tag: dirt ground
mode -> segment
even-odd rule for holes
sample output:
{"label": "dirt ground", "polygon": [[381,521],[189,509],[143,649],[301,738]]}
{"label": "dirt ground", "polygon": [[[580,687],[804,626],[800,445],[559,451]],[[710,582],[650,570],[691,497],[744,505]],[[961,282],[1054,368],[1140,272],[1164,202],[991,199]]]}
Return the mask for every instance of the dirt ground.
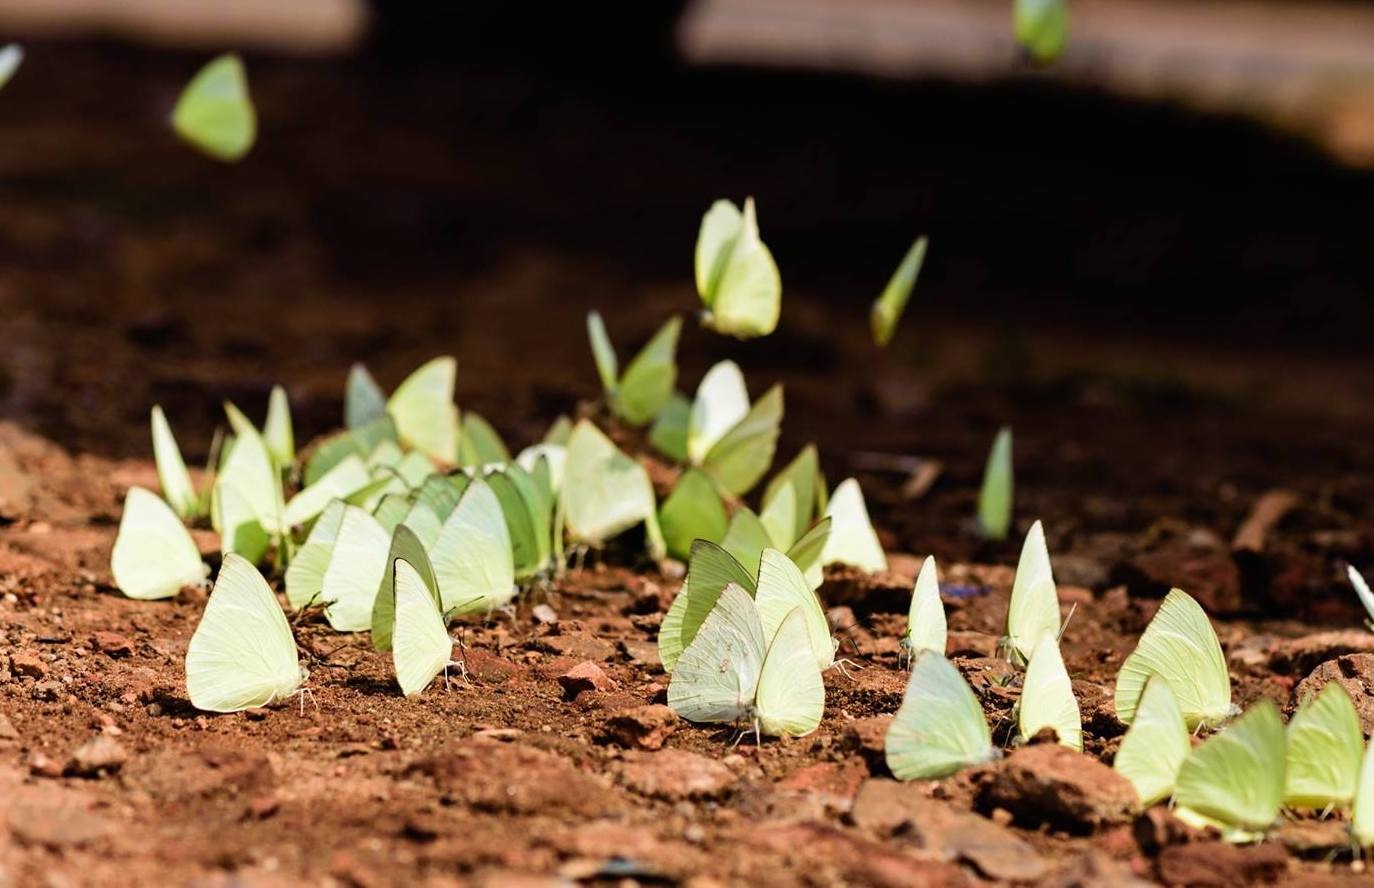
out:
{"label": "dirt ground", "polygon": [[[1357,883],[1339,822],[1299,818],[1262,846],[1240,850],[1176,833],[1167,818],[1128,816],[1101,771],[1036,746],[950,780],[893,790],[881,760],[881,732],[905,685],[895,644],[919,556],[940,558],[956,658],[1002,733],[1017,691],[993,656],[1021,532],[1042,517],[1065,604],[1077,607],[1064,643],[1092,757],[1109,760],[1121,732],[1109,704],[1113,675],[1168,586],[1184,586],[1215,614],[1242,705],[1267,696],[1286,706],[1309,673],[1340,674],[1374,727],[1374,642],[1342,577],[1345,562],[1374,567],[1374,420],[1357,306],[1344,322],[1283,313],[1282,290],[1256,288],[1246,332],[1221,337],[1230,290],[1210,309],[1163,287],[1165,307],[1089,309],[1102,267],[1074,255],[1079,290],[1063,294],[1032,272],[1021,308],[1003,265],[972,272],[953,221],[952,257],[922,287],[963,305],[914,309],[893,348],[877,355],[865,338],[869,284],[819,275],[787,290],[783,325],[773,337],[741,347],[687,326],[681,350],[685,388],[719,357],[739,358],[756,392],[776,378],[788,387],[781,459],[814,439],[832,483],[857,473],[893,561],[890,577],[831,576],[823,590],[854,671],[827,673],[827,717],[814,737],[762,745],[670,718],[653,639],[678,582],[616,549],[521,605],[516,619],[463,627],[469,678],[404,701],[383,656],[311,619],[296,630],[311,663],[312,702],[222,717],[197,714],[186,700],[181,661],[204,596],[149,603],[124,600],[111,586],[107,562],[125,487],[156,484],[145,431],[148,407],[162,402],[190,455],[204,454],[226,396],[259,415],[273,381],[288,386],[302,439],[336,426],[347,364],[365,359],[386,386],[438,352],[459,356],[459,399],[521,445],[596,392],[581,326],[586,309],[600,306],[618,343],[641,343],[667,314],[694,306],[686,262],[705,172],[667,185],[655,211],[627,202],[638,176],[655,161],[683,171],[712,131],[668,133],[611,102],[596,109],[640,161],[600,204],[579,181],[530,181],[538,160],[600,169],[584,106],[549,99],[547,81],[507,72],[416,74],[416,95],[365,89],[368,72],[264,63],[254,89],[277,134],[249,165],[221,170],[154,136],[187,60],[100,49],[31,54],[23,73],[57,85],[41,94],[17,78],[10,138],[0,140],[0,325],[0,801],[0,885],[545,883],[956,885],[1015,881],[1057,885]],[[973,534],[970,518],[987,446],[1001,423],[1016,429],[1017,539],[990,545]],[[1323,306],[1356,306],[1362,273],[1324,216],[1283,215],[1325,252]],[[1287,187],[1279,202],[1342,191],[1344,174],[1306,166],[1281,145],[1268,147],[1274,167],[1311,173],[1312,188]],[[882,250],[867,240],[896,210],[881,195],[867,203],[850,241],[860,267]],[[578,206],[645,239],[615,254],[579,222]],[[929,488],[907,497],[892,456],[941,464]],[[427,100],[461,111],[440,138],[406,122]],[[778,200],[779,239],[797,252],[810,235]],[[1126,203],[1073,207],[1076,220],[1139,212]],[[1267,266],[1236,262],[1240,282],[1262,279]],[[643,232],[680,213],[682,222],[659,240]],[[1123,301],[1152,283],[1122,276]],[[764,187],[801,173],[783,161]],[[549,603],[557,622],[535,621],[533,604]],[[1133,234],[1107,246],[1130,256]],[[1289,271],[1313,256],[1273,259]],[[563,678],[589,661],[591,679]]]}

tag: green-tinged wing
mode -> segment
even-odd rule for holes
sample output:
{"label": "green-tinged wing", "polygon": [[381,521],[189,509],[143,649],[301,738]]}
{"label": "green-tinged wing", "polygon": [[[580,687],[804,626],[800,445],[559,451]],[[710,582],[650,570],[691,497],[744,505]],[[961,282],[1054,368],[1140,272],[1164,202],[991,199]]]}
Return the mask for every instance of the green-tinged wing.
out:
{"label": "green-tinged wing", "polygon": [[433,596],[433,608],[441,613],[442,603],[435,575],[423,541],[408,527],[403,524],[397,526],[392,534],[386,561],[386,569],[378,589],[371,616],[371,636],[374,649],[381,651],[392,650],[396,604],[395,593],[395,565],[402,560],[409,564],[420,576],[426,588]]}
{"label": "green-tinged wing", "polygon": [[345,512],[346,504],[341,500],[334,500],[327,504],[312,527],[304,543],[292,559],[285,573],[285,589],[288,602],[292,608],[298,610],[318,600],[322,590],[324,578]]}
{"label": "green-tinged wing", "polygon": [[563,487],[560,493],[568,531],[574,542],[599,545],[638,524],[651,522],[657,528],[656,505],[652,486],[643,467],[616,447],[614,443],[589,421],[583,420],[578,423],[569,439]]}
{"label": "green-tinged wing", "polygon": [[944,657],[947,645],[947,622],[943,603],[940,596],[937,568],[934,557],[927,556],[916,580],[908,616],[907,632],[903,640],[911,657],[918,657],[921,651],[932,651]]}
{"label": "green-tinged wing", "polygon": [[732,516],[720,545],[745,568],[756,583],[758,567],[764,549],[771,547],[772,543],[764,526],[758,517],[746,507],[739,507]]}
{"label": "green-tinged wing", "polygon": [[401,523],[413,531],[427,550],[435,544],[442,529],[442,522],[428,505],[422,502],[416,501],[411,506]]}
{"label": "green-tinged wing", "polygon": [[699,540],[692,545],[688,572],[682,586],[661,623],[658,638],[659,655],[665,671],[671,673],[683,651],[695,638],[700,628],[715,606],[725,588],[734,583],[752,596],[756,590],[756,580],[732,555],[720,546],[705,540]]}
{"label": "green-tinged wing", "polygon": [[382,497],[370,512],[381,527],[389,534],[404,521],[413,504],[411,499],[407,494],[389,493]]}
{"label": "green-tinged wing", "polygon": [[1039,64],[1045,64],[1055,61],[1061,55],[1067,40],[1068,16],[1066,0],[1014,0],[1014,30],[1017,41],[1033,61]]}
{"label": "green-tinged wing", "polygon": [[795,520],[798,508],[795,488],[789,483],[776,495],[766,502],[758,517],[763,524],[773,546],[780,549],[789,549],[795,541]]}
{"label": "green-tinged wing", "polygon": [[1360,847],[1367,847],[1374,844],[1374,740],[1365,749],[1359,773],[1359,778],[1352,808],[1350,830],[1352,840]]}
{"label": "green-tinged wing", "polygon": [[1025,672],[1023,689],[1018,708],[1018,728],[1020,740],[1027,741],[1044,728],[1053,728],[1060,744],[1082,751],[1082,731],[1080,710],[1057,643],[1053,635],[1047,635],[1035,645]]}
{"label": "green-tinged wing", "polygon": [[269,396],[268,411],[262,434],[267,449],[279,469],[291,468],[295,460],[295,442],[293,425],[288,398],[285,389],[279,385],[274,385]]}
{"label": "green-tinged wing", "polygon": [[251,425],[247,424],[236,430],[236,437],[217,479],[217,486],[232,487],[244,498],[258,522],[269,535],[282,531],[283,511],[281,478],[263,438]]}
{"label": "green-tinged wing", "polygon": [[820,478],[818,453],[814,444],[808,444],[781,470],[770,479],[763,494],[762,510],[766,512],[770,503],[789,486],[793,487],[796,506],[794,527],[792,531],[793,540],[799,539],[806,532],[814,517],[824,512],[824,485],[817,483]]}
{"label": "green-tinged wing", "polygon": [[252,564],[232,553],[226,555],[199,624],[188,645],[185,661],[187,688],[192,705],[204,711],[229,712],[264,706],[292,695],[303,681],[296,646],[289,626],[273,592]]}
{"label": "green-tinged wing", "polygon": [[784,622],[794,610],[800,612],[818,668],[826,669],[833,663],[837,642],[832,638],[828,622],[820,601],[800,570],[784,553],[768,547],[762,552],[755,602],[764,631],[764,637],[772,643]]}
{"label": "green-tinged wing", "polygon": [[246,76],[241,59],[235,54],[224,54],[204,66],[185,87],[174,108],[171,121],[174,130],[183,140],[210,157],[224,162],[234,162],[243,158],[253,146],[257,131],[256,113],[249,95]]}
{"label": "green-tinged wing", "polygon": [[1115,693],[1115,705],[1118,719],[1130,725],[1140,693],[1150,675],[1162,675],[1169,683],[1190,730],[1201,724],[1214,728],[1233,714],[1229,673],[1216,633],[1201,606],[1182,590],[1174,589],[1166,597],[1142,636],[1134,652],[1127,657],[1117,677]]}
{"label": "green-tinged wing", "polygon": [[446,521],[430,553],[445,613],[485,613],[505,605],[512,600],[516,592],[512,544],[500,501],[486,480],[475,479],[470,483],[458,505]]}
{"label": "green-tinged wing", "polygon": [[1374,626],[1374,594],[1363,577],[1353,566],[1347,565],[1347,575],[1369,617],[1368,624]]}
{"label": "green-tinged wing", "polygon": [[1183,716],[1167,680],[1156,675],[1147,682],[1131,726],[1122,740],[1113,763],[1113,768],[1132,783],[1139,797],[1142,808],[1150,806],[1172,795],[1180,768],[1190,752],[1189,734]]}
{"label": "green-tinged wing", "polygon": [[730,242],[720,270],[706,301],[708,306],[703,318],[705,324],[718,333],[744,339],[768,335],[776,328],[780,316],[781,296],[781,282],[779,272],[771,253],[760,238],[754,201],[749,197],[745,203],[738,235]]}
{"label": "green-tinged wing", "polygon": [[1061,627],[1059,601],[1041,521],[1037,520],[1029,530],[1023,544],[1013,584],[1007,618],[1005,643],[1014,664],[1023,665],[1030,659],[1035,643],[1045,636],[1057,638]]}
{"label": "green-tinged wing", "polygon": [[545,432],[542,443],[566,446],[567,442],[572,430],[572,422],[567,415],[559,415]]}
{"label": "green-tinged wing", "polygon": [[721,199],[714,202],[704,215],[700,227],[695,252],[695,281],[699,295],[708,311],[712,306],[724,271],[734,244],[742,232],[743,216],[739,208],[729,200]]}
{"label": "green-tinged wing", "polygon": [[331,501],[346,498],[369,485],[373,480],[361,458],[355,454],[351,454],[316,481],[293,496],[284,508],[284,519],[286,528],[294,528],[305,524],[320,514]]}
{"label": "green-tinged wing", "polygon": [[[781,622],[769,643],[758,680],[754,710],[760,732],[766,735],[798,737],[805,736],[816,730],[823,716],[825,704],[825,691],[820,666],[816,661],[813,649],[815,638],[808,628],[809,619],[802,608],[795,608]],[[779,554],[782,561],[788,560]]]}
{"label": "green-tinged wing", "polygon": [[992,744],[990,732],[979,701],[956,667],[941,655],[928,651],[917,656],[902,702],[886,734],[885,755],[889,770],[900,780],[936,779],[954,774],[966,767],[995,760],[1001,752]]}
{"label": "green-tinged wing", "polygon": [[1315,696],[1303,702],[1288,724],[1286,731],[1287,760],[1284,804],[1294,808],[1313,809],[1348,806],[1355,796],[1364,749],[1364,739],[1359,716],[1349,695],[1338,681],[1325,685]]}
{"label": "green-tinged wing", "polygon": [[674,392],[677,374],[675,356],[681,325],[680,319],[675,317],[668,320],[628,365],[611,400],[612,411],[628,424],[638,427],[647,424],[657,416]]}
{"label": "green-tinged wing", "polygon": [[862,492],[857,480],[849,478],[839,484],[827,503],[826,514],[831,520],[831,530],[822,555],[823,565],[842,563],[871,572],[886,570],[887,561],[878,537],[871,523]]}
{"label": "green-tinged wing", "polygon": [[153,406],[151,414],[151,431],[158,476],[164,497],[180,517],[187,519],[197,517],[202,502],[196,491],[175,438],[160,406]]}
{"label": "green-tinged wing", "polygon": [[586,323],[587,333],[596,370],[605,394],[609,396],[616,391],[619,375],[617,356],[599,312],[593,310],[588,312]]}
{"label": "green-tinged wing", "polygon": [[0,88],[4,87],[12,78],[23,60],[24,54],[23,48],[18,44],[10,43],[0,49]]}
{"label": "green-tinged wing", "polygon": [[346,428],[351,430],[368,424],[386,415],[386,396],[376,380],[362,363],[354,363],[350,368],[346,384],[344,407],[344,423]]}
{"label": "green-tinged wing", "polygon": [[447,632],[442,615],[435,603],[432,589],[426,584],[425,579],[411,564],[401,558],[394,562],[394,588],[395,608],[392,644],[393,661],[398,683],[405,697],[417,696],[447,667],[452,653],[452,641]]}
{"label": "green-tinged wing", "polygon": [[875,301],[870,311],[870,323],[874,342],[881,347],[886,346],[891,339],[912,293],[924,259],[928,239],[921,235],[912,245],[883,291]]}
{"label": "green-tinged wing", "polygon": [[377,592],[386,568],[386,557],[389,550],[391,534],[369,513],[357,506],[347,506],[335,542],[331,559],[324,576],[320,597],[325,606],[325,614],[331,626],[340,632],[359,632],[371,629],[371,617]]}
{"label": "green-tinged wing", "polygon": [[235,485],[225,482],[222,478],[215,483],[212,511],[221,536],[221,551],[226,554],[235,553],[254,564],[261,562],[271,543],[271,536],[261,523],[252,504]]}
{"label": "green-tinged wing", "polygon": [[[690,721],[705,723],[736,723],[752,712],[766,648],[761,625],[752,599],[741,587],[731,584],[724,589],[694,638],[677,661],[668,689],[668,705],[680,716]],[[809,649],[803,649],[810,661]]]}
{"label": "green-tinged wing", "polygon": [[1192,750],[1179,771],[1174,796],[1175,812],[1188,823],[1220,826],[1224,839],[1242,841],[1258,838],[1278,817],[1283,798],[1286,772],[1284,727],[1277,706],[1266,698],[1258,702],[1226,728]]}
{"label": "green-tinged wing", "polygon": [[458,455],[459,422],[457,407],[453,404],[457,366],[455,358],[444,356],[429,361],[416,370],[399,385],[387,402],[386,410],[394,422],[397,435],[402,442],[441,462],[452,463]]}
{"label": "green-tinged wing", "polygon": [[691,410],[691,402],[682,394],[674,392],[656,417],[650,431],[649,440],[651,445],[664,455],[679,462],[689,461],[688,448],[688,441]]}
{"label": "green-tinged wing", "polygon": [[468,411],[463,415],[459,451],[459,464],[465,466],[479,466],[494,463],[505,463],[511,460],[510,453],[500,436],[487,420],[474,412]]}
{"label": "green-tinged wing", "polygon": [[717,542],[725,536],[728,521],[724,505],[712,480],[698,469],[688,468],[679,478],[674,490],[664,501],[659,511],[659,521],[669,553],[672,557],[685,560],[690,556],[694,541],[700,539]]}
{"label": "green-tinged wing", "polygon": [[823,581],[823,557],[824,549],[829,537],[832,521],[827,516],[804,534],[786,553],[802,571],[810,588],[815,589],[819,588]]}
{"label": "green-tinged wing", "polygon": [[205,578],[207,571],[194,540],[171,507],[155,494],[141,487],[131,487],[126,495],[118,533],[112,552],[111,569],[116,585],[127,597],[146,600],[173,597],[185,586],[198,584]]}
{"label": "green-tinged wing", "polygon": [[775,384],[750,409],[743,419],[731,428],[707,453],[702,466],[722,488],[740,497],[753,488],[771,467],[784,411],[783,386]]}
{"label": "green-tinged wing", "polygon": [[418,501],[426,503],[441,521],[446,520],[457,505],[471,480],[466,474],[459,473],[454,475],[432,474],[424,480],[417,494]]}
{"label": "green-tinged wing", "polygon": [[1004,426],[997,434],[989,454],[979,495],[977,520],[979,529],[986,537],[997,540],[1006,539],[1011,529],[1013,502],[1012,434],[1010,428]]}
{"label": "green-tinged wing", "polygon": [[532,475],[536,474],[540,460],[545,463],[547,475],[547,488],[550,495],[555,494],[561,489],[566,459],[566,449],[563,445],[547,443],[539,443],[526,448],[517,455],[516,461],[524,470]]}
{"label": "green-tinged wing", "polygon": [[691,406],[688,421],[687,450],[691,463],[699,465],[705,461],[709,452],[737,425],[747,416],[750,410],[749,396],[742,372],[734,361],[724,360],[712,366],[702,378]]}
{"label": "green-tinged wing", "polygon": [[549,528],[546,518],[536,527],[536,505],[527,498],[532,492],[527,473],[517,465],[513,464],[505,469],[488,473],[485,480],[500,503],[509,535],[513,556],[515,576],[521,578],[534,575],[546,566],[549,553]]}
{"label": "green-tinged wing", "polygon": [[317,444],[307,461],[304,473],[304,483],[308,485],[313,483],[349,455],[358,455],[366,460],[383,441],[395,442],[397,438],[395,424],[389,415],[383,416],[350,430],[338,432],[323,439]]}

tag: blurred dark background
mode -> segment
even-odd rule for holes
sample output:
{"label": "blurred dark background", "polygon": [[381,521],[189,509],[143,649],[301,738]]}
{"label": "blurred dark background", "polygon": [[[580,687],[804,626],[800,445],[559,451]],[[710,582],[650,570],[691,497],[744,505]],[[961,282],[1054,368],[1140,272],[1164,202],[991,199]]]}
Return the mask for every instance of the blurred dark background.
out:
{"label": "blurred dark background", "polygon": [[[1368,402],[1374,283],[1367,218],[1374,196],[1364,129],[1374,113],[1358,49],[1374,49],[1374,29],[1366,6],[1271,3],[1260,17],[1224,3],[1159,6],[1159,22],[1126,0],[1076,5],[1069,53],[1051,71],[1028,70],[1011,46],[1008,3],[805,0],[788,8],[747,0],[528,9],[514,4],[317,3],[346,18],[311,24],[161,29],[102,20],[63,31],[51,4],[13,26],[29,55],[0,101],[0,414],[75,449],[146,459],[146,411],[162,402],[190,453],[204,452],[226,397],[260,414],[272,382],[287,384],[303,441],[338,424],[346,368],[362,359],[388,387],[434,353],[459,356],[459,403],[486,414],[517,447],[597,390],[581,324],[588,308],[600,308],[623,354],[644,341],[668,314],[697,311],[690,261],[700,215],[714,198],[753,195],[784,280],[783,324],[772,337],[741,345],[689,326],[680,350],[685,390],[718,358],[737,357],[757,393],[775,378],[789,386],[782,458],[806,440],[819,440],[832,481],[861,467],[856,451],[925,456],[945,465],[926,506],[901,500],[894,476],[865,474],[865,487],[898,546],[971,548],[965,524],[991,436],[1003,422],[1016,428],[1019,520],[1052,513],[1061,545],[1078,531],[1139,532],[1164,517],[1233,527],[1263,489],[1294,486],[1367,531],[1374,421]],[[202,159],[171,136],[165,118],[181,86],[214,51],[242,48],[261,122],[258,146],[236,167]],[[932,239],[926,266],[897,339],[882,353],[868,340],[867,307],[918,233]],[[1276,28],[1287,38],[1270,56],[1256,55]],[[25,5],[5,0],[0,22]]]}

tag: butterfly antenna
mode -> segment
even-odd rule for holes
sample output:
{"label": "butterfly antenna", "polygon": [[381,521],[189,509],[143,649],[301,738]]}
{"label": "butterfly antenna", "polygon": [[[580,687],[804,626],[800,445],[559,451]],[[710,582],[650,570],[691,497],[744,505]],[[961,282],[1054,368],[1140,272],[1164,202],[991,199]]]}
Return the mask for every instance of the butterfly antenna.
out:
{"label": "butterfly antenna", "polygon": [[294,627],[300,623],[305,617],[309,609],[316,605],[319,599],[322,594],[322,590],[315,593],[311,598],[301,605],[292,616],[290,624]]}
{"label": "butterfly antenna", "polygon": [[1056,643],[1060,642],[1075,612],[1076,612],[1077,602],[1074,602],[1071,606],[1070,611],[1063,622],[1056,638]]}

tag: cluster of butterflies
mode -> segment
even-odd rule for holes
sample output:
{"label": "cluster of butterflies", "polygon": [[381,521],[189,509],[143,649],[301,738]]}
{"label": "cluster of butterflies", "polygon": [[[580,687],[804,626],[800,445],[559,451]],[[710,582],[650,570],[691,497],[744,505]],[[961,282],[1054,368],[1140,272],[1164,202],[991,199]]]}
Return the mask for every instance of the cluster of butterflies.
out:
{"label": "cluster of butterflies", "polygon": [[[755,487],[772,464],[783,405],[780,387],[751,406],[742,374],[732,362],[716,365],[701,382],[681,431],[684,471],[678,484],[660,506],[646,470],[589,420],[558,419],[542,441],[513,456],[489,422],[455,405],[456,361],[442,356],[416,369],[388,397],[361,364],[350,370],[345,396],[345,428],[319,441],[298,462],[288,398],[280,386],[273,389],[261,429],[233,404],[225,403],[229,433],[213,447],[201,489],[194,484],[162,409],[151,410],[151,433],[162,496],[140,487],[129,489],[110,564],[116,585],[131,599],[161,599],[204,581],[208,571],[186,524],[207,521],[219,534],[223,568],[187,656],[187,678],[192,704],[209,711],[232,711],[266,704],[297,691],[303,679],[291,631],[257,565],[269,562],[283,571],[287,603],[296,610],[320,605],[331,627],[340,632],[369,631],[375,649],[391,652],[400,686],[407,695],[420,693],[451,661],[445,621],[471,614],[487,615],[510,604],[520,589],[563,568],[567,546],[596,547],[639,526],[651,558],[692,550],[692,540],[708,541],[752,564],[766,548],[781,546],[804,566],[811,590],[828,562],[879,570],[887,564],[857,482],[848,478],[828,498],[815,449],[809,446],[768,482],[759,513],[741,503],[727,520],[725,503]],[[655,363],[641,355],[608,391],[607,405],[617,413],[645,400],[642,366]],[[676,376],[669,348],[667,385],[651,383],[671,394]],[[674,337],[674,321],[656,341]]]}

